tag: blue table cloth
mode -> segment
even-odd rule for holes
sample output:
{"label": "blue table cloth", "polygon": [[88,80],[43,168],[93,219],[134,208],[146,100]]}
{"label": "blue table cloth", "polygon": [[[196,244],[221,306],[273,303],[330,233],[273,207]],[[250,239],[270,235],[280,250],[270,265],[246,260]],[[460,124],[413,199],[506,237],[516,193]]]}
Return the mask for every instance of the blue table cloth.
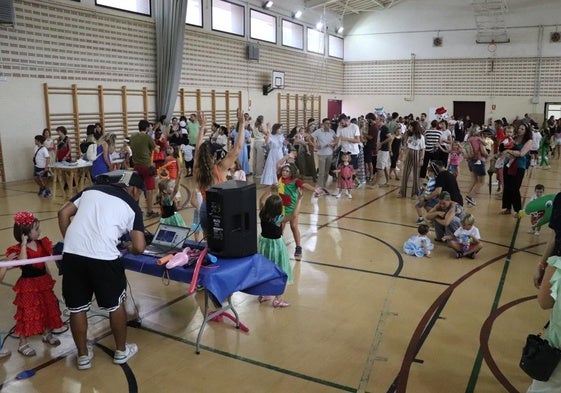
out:
{"label": "blue table cloth", "polygon": [[[216,263],[206,266],[202,266],[199,273],[198,282],[201,285],[221,303],[225,301],[230,295],[238,291],[252,295],[281,295],[285,290],[287,275],[267,258],[260,254],[255,254],[251,256],[239,258],[218,258]],[[166,270],[171,280],[190,283],[194,272],[194,267],[176,267],[168,270],[164,265],[158,265],[156,257],[145,255],[134,255],[130,253],[126,253],[121,257],[126,269],[159,277],[164,276]]]}

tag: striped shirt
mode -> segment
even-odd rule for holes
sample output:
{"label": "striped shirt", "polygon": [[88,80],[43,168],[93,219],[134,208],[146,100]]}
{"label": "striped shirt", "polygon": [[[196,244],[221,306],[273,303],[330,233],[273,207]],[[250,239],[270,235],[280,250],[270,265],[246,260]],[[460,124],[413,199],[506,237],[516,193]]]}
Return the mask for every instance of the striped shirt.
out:
{"label": "striped shirt", "polygon": [[441,135],[441,131],[436,129],[430,129],[425,131],[425,147],[427,152],[433,152],[437,150],[439,142],[440,142]]}

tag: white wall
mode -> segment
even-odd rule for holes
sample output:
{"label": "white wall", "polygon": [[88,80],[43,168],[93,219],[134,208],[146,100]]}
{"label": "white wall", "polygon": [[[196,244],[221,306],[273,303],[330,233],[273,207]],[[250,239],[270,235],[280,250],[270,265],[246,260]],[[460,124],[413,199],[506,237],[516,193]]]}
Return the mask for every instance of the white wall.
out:
{"label": "white wall", "polygon": [[[488,45],[475,43],[477,30],[471,2],[463,0],[450,0],[436,6],[433,0],[405,0],[382,12],[364,13],[357,16],[345,18],[345,24],[352,25],[345,37],[345,61],[358,61],[384,59],[407,59],[414,52],[419,58],[444,58],[489,57]],[[511,43],[499,44],[495,55],[499,57],[527,56],[537,56],[539,26],[544,26],[543,56],[558,56],[561,52],[561,43],[549,43],[549,33],[556,30],[558,23],[558,17],[561,13],[561,0],[507,0],[509,9],[505,19]],[[439,47],[432,47],[433,38],[438,35],[443,38],[443,45]]]}
{"label": "white wall", "polygon": [[[356,116],[370,112],[373,112],[374,108],[383,107],[385,112],[397,112],[401,115],[407,115],[411,113],[418,115],[423,112],[428,113],[429,108],[444,106],[449,110],[449,115],[453,115],[453,101],[482,101],[486,103],[485,119],[491,118],[498,119],[505,117],[510,121],[517,115],[522,115],[526,113],[539,114],[543,113],[544,100],[537,104],[531,104],[528,98],[524,97],[496,97],[492,98],[483,96],[470,96],[469,98],[453,96],[431,96],[417,97],[412,101],[405,100],[404,97],[388,96],[370,96],[370,97],[346,95],[343,101],[343,112],[351,116]],[[496,110],[491,109],[493,104],[496,105]]]}

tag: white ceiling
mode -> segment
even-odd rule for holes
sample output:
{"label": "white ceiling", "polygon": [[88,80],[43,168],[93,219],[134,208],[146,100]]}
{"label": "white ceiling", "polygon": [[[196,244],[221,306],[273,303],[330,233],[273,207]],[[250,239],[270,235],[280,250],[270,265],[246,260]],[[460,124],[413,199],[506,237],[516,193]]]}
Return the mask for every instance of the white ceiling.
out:
{"label": "white ceiling", "polygon": [[364,12],[380,11],[396,5],[405,0],[305,0],[304,3],[305,8],[312,9],[326,10],[343,17],[348,14],[357,14]]}

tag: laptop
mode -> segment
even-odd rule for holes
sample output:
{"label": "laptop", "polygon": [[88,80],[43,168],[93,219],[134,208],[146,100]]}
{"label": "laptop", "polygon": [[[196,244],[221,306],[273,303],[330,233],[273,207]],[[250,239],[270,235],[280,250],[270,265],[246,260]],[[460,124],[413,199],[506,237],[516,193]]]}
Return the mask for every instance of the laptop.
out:
{"label": "laptop", "polygon": [[189,228],[176,226],[165,224],[159,224],[152,241],[145,249],[143,253],[144,255],[148,255],[156,257],[160,257],[164,256],[172,251],[180,251],[183,249],[183,245],[188,236],[190,231]]}

